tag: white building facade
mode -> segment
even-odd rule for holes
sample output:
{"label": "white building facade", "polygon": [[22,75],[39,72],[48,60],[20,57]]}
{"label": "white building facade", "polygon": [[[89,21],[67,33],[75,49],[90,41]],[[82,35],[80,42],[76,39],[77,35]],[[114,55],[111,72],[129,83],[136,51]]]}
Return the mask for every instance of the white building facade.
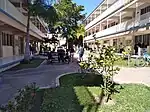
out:
{"label": "white building facade", "polygon": [[112,46],[116,46],[118,49],[121,44],[125,46],[131,46],[133,52],[134,50],[134,45],[139,43],[143,44],[147,47],[150,46],[150,0],[103,0],[93,11],[84,21],[86,32],[84,40],[84,43],[87,43],[88,46],[92,48],[94,47],[95,40],[101,40],[102,43],[105,44]]}
{"label": "white building facade", "polygon": [[[25,0],[0,0],[0,59],[9,57],[22,55],[24,54],[25,46],[26,29],[27,23],[27,10]],[[30,26],[30,42],[35,46],[38,51],[39,49],[39,42],[43,41],[43,38],[46,37],[46,36],[48,29],[46,25],[43,20],[37,17],[31,17]]]}

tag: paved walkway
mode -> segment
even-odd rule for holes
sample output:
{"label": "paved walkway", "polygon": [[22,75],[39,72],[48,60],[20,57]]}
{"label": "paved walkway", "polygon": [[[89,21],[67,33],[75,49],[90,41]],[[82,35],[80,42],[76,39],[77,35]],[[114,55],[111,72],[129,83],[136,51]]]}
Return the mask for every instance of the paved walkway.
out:
{"label": "paved walkway", "polygon": [[[37,68],[34,68],[25,70],[10,72],[3,73],[3,79],[1,84],[0,85],[0,105],[5,103],[12,98],[17,91],[18,89],[22,88],[26,85],[31,83],[36,82],[38,86],[43,87],[47,86],[51,86],[52,87],[56,85],[55,83],[56,77],[57,77],[62,74],[70,72],[77,72],[79,68],[76,62],[73,63],[60,65],[53,64],[55,65],[48,65],[44,64]],[[114,76],[114,81],[120,83],[144,83],[142,84],[150,85],[150,68],[146,68],[121,68],[120,73]],[[74,56],[77,57],[77,54]]]}
{"label": "paved walkway", "polygon": [[114,76],[114,81],[121,84],[126,83],[126,84],[131,83],[140,83],[150,86],[150,67],[143,67],[141,68],[121,68],[121,69],[118,74]]}
{"label": "paved walkway", "polygon": [[76,62],[74,62],[74,63],[58,65],[54,64],[55,65],[48,65],[44,64],[37,68],[35,68],[24,70],[11,72],[7,72],[2,74],[3,76],[2,81],[0,85],[0,105],[5,103],[12,98],[17,91],[18,89],[22,88],[26,85],[31,83],[36,82],[36,84],[40,87],[52,86],[52,87],[56,85],[55,82],[56,77],[57,77],[62,74],[70,72],[77,72],[79,68]]}
{"label": "paved walkway", "polygon": [[[134,68],[132,68],[122,67],[120,71],[119,71],[117,75],[114,76],[114,81],[121,84],[126,83],[126,84],[131,83],[140,83],[150,86],[150,67],[144,67],[138,68],[140,67]],[[83,60],[86,60],[88,55],[86,54],[88,53],[85,53],[83,58],[85,59]],[[75,56],[76,57],[78,57],[77,53]]]}

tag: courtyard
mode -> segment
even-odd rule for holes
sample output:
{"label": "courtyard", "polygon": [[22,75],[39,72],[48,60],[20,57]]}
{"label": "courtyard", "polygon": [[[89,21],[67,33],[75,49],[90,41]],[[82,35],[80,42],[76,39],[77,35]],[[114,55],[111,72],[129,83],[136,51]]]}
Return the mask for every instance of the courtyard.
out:
{"label": "courtyard", "polygon": [[150,0],[95,0],[91,1],[83,0],[0,0],[0,112],[149,112],[150,110],[150,20]]}

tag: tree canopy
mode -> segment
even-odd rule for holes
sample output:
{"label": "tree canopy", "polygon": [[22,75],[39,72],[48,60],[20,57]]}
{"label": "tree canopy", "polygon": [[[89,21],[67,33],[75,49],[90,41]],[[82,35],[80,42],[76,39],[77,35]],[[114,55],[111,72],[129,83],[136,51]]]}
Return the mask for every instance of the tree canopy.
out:
{"label": "tree canopy", "polygon": [[84,6],[78,5],[75,3],[71,1],[73,0],[61,0],[61,2],[58,2],[60,3],[54,5],[55,8],[57,12],[57,17],[58,17],[56,22],[54,26],[57,30],[58,28],[60,32],[64,38],[66,38],[67,42],[70,38],[74,39],[77,38],[78,34],[81,33],[81,27],[83,32],[84,32],[83,28],[84,29],[83,25],[80,25],[79,22],[83,20],[85,18],[85,14],[80,13],[83,11],[84,11]]}

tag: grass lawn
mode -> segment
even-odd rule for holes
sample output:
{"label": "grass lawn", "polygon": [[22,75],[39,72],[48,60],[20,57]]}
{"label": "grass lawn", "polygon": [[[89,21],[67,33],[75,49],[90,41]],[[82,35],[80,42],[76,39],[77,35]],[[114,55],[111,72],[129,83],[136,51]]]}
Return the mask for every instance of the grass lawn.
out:
{"label": "grass lawn", "polygon": [[95,102],[95,96],[97,96],[101,93],[101,89],[99,88],[99,84],[102,83],[101,76],[93,75],[87,75],[84,77],[80,75],[82,74],[74,74],[70,75],[64,76],[60,79],[60,82],[61,86],[56,88],[44,90],[43,102],[41,106],[41,111],[38,112],[146,112],[150,111],[150,88],[146,86],[142,85],[137,85],[131,84],[127,85],[123,85],[123,89],[120,90],[120,93],[117,93],[113,95],[113,99],[114,99],[116,103],[112,106],[100,105]]}
{"label": "grass lawn", "polygon": [[[129,64],[128,66],[128,60],[126,59],[127,60],[121,59],[120,59],[114,63],[116,64],[114,65],[125,67],[136,67],[136,59],[130,59]],[[141,65],[145,62],[141,59],[138,60],[139,66],[141,63]]]}
{"label": "grass lawn", "polygon": [[18,70],[30,68],[35,68],[39,66],[44,60],[42,59],[33,59],[29,62],[31,63],[26,64],[28,63],[24,63],[22,62],[18,65],[10,69],[9,70],[9,71],[13,71]]}

